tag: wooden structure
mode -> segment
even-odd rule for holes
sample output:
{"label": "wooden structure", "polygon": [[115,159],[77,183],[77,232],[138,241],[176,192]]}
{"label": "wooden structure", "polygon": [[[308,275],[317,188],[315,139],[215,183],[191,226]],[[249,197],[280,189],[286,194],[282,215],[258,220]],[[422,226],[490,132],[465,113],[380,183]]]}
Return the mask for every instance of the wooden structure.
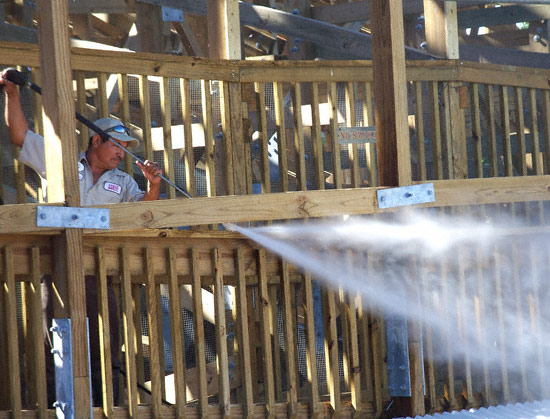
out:
{"label": "wooden structure", "polygon": [[[513,215],[538,227],[519,229],[515,253],[503,248],[467,268],[479,272],[478,291],[471,296],[483,310],[501,310],[503,283],[509,279],[499,269],[505,259],[518,269],[545,274],[546,247],[534,248],[530,241],[546,223],[545,209],[550,179],[550,95],[548,70],[447,60],[406,62],[391,37],[374,41],[374,61],[224,61],[143,53],[99,51],[62,47],[63,34],[43,27],[40,33],[61,40],[50,47],[3,42],[1,64],[26,67],[39,85],[46,68],[55,67],[53,88],[47,93],[43,114],[40,99],[33,101],[35,129],[62,145],[63,155],[52,153],[48,164],[58,170],[63,188],[51,188],[48,205],[78,206],[74,161],[73,125],[62,122],[73,118],[72,92],[79,111],[91,119],[112,114],[131,125],[143,141],[142,156],[162,162],[167,177],[184,186],[193,199],[183,199],[168,187],[161,201],[110,206],[111,230],[104,232],[36,228],[36,203],[22,203],[41,200],[40,187],[32,184],[22,167],[11,168],[11,158],[3,158],[2,174],[13,174],[13,181],[2,180],[1,198],[9,202],[8,186],[14,185],[16,203],[0,207],[0,230],[2,298],[0,350],[3,371],[9,371],[0,382],[0,415],[19,417],[48,417],[42,342],[39,281],[42,274],[55,274],[60,284],[58,314],[75,319],[75,404],[81,418],[89,414],[87,350],[82,334],[84,274],[96,274],[101,290],[106,288],[107,275],[113,275],[121,304],[126,378],[118,407],[108,386],[104,390],[104,410],[95,409],[94,415],[141,417],[233,416],[308,417],[348,416],[381,417],[393,401],[406,415],[549,397],[544,373],[546,365],[542,342],[536,343],[538,375],[530,375],[524,361],[513,374],[505,359],[495,371],[486,362],[476,371],[470,361],[477,349],[472,345],[459,362],[450,354],[450,342],[438,346],[430,328],[411,323],[409,343],[412,386],[411,400],[392,399],[388,382],[384,314],[360,303],[362,297],[328,288],[322,290],[323,351],[317,348],[314,287],[316,279],[234,232],[213,231],[218,224],[262,222],[352,214],[379,216],[376,193],[381,187],[433,182],[437,201],[422,206],[486,217],[489,208]],[[467,264],[419,261],[414,270],[420,288],[431,286],[445,290],[447,278]],[[378,144],[340,144],[337,139],[338,126],[377,126]],[[537,293],[530,289],[528,302],[519,301],[516,310],[540,328],[549,317]],[[373,0],[373,12],[379,17],[381,34],[401,20],[398,2],[391,1],[389,14],[381,1]],[[194,359],[186,358],[181,309],[192,311]],[[348,255],[371,270],[384,263],[384,255],[373,249]],[[67,14],[56,0],[43,13],[53,28],[55,17]],[[236,288],[234,309],[227,312],[222,291],[227,284]],[[208,359],[206,327],[212,331],[215,361]],[[163,353],[168,340],[174,354],[171,370]],[[80,149],[85,147],[88,133],[78,125]],[[393,80],[375,69],[387,62]],[[106,297],[100,301],[102,319],[108,316]],[[104,329],[104,353],[109,353],[109,333]],[[487,332],[481,320],[475,325],[480,335]],[[512,286],[519,282],[519,273],[510,278]],[[395,101],[381,99],[388,90]],[[108,382],[110,371],[106,366],[102,374]],[[147,383],[150,395],[137,387]],[[125,170],[134,173],[129,160]],[[168,327],[162,326],[168,310]]]}

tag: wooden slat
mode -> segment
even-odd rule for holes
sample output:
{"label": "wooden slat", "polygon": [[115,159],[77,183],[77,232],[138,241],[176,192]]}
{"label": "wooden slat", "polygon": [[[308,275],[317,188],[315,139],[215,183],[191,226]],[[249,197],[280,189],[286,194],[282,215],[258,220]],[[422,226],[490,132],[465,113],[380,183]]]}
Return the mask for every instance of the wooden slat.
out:
{"label": "wooden slat", "polygon": [[439,180],[443,178],[442,149],[442,143],[440,121],[439,99],[438,84],[437,82],[430,82],[429,85],[430,90],[429,103],[431,114],[432,135],[433,179]]}
{"label": "wooden slat", "polygon": [[160,373],[161,378],[160,382],[161,390],[161,400],[166,400],[166,378],[165,380],[166,372],[165,366],[164,345],[164,338],[163,315],[162,298],[167,296],[167,284],[160,284],[155,290],[157,305],[157,316],[156,314],[157,322],[156,328],[157,334],[157,339],[159,351],[159,356],[158,360],[154,361]]}
{"label": "wooden slat", "polygon": [[337,86],[335,82],[329,82],[327,86],[328,88],[328,100],[330,112],[330,130],[331,138],[332,160],[332,172],[333,184],[335,189],[342,189],[342,174],[340,152],[340,147],[337,140],[338,124],[338,103]]}
{"label": "wooden slat", "polygon": [[471,121],[472,138],[474,153],[474,176],[477,178],[482,178],[483,176],[482,138],[479,99],[479,87],[477,83],[470,83],[470,103]]}
{"label": "wooden slat", "polygon": [[146,247],[143,254],[144,260],[144,266],[146,281],[147,323],[148,321],[149,339],[150,372],[151,380],[152,413],[154,417],[160,417],[162,402],[162,396],[161,373],[158,362],[161,356],[157,327],[158,323],[158,305],[154,270],[153,261],[152,248]]}
{"label": "wooden slat", "polygon": [[315,302],[313,296],[312,281],[310,273],[305,273],[303,281],[304,291],[304,309],[305,317],[306,339],[306,352],[307,374],[308,381],[310,386],[309,391],[310,413],[310,417],[318,416],[321,408],[320,404],[319,389],[317,370],[317,359],[314,313],[314,306]]}
{"label": "wooden slat", "polygon": [[293,110],[294,136],[294,144],[296,159],[296,170],[297,190],[307,190],[305,158],[305,150],[303,126],[302,119],[302,91],[300,83],[292,83],[291,87]]}
{"label": "wooden slat", "polygon": [[228,416],[231,412],[230,395],[228,357],[227,338],[227,333],[225,321],[225,310],[223,286],[223,270],[220,253],[218,249],[212,249],[212,264],[214,268],[214,293],[215,315],[216,353],[219,385],[218,386],[219,392],[218,396],[220,413],[224,416]]}
{"label": "wooden slat", "polygon": [[502,390],[502,394],[505,400],[511,400],[510,384],[509,379],[507,360],[506,341],[507,331],[504,330],[505,326],[503,299],[503,285],[502,270],[503,270],[501,250],[499,246],[495,246],[493,253],[495,281],[495,291],[497,322],[497,333],[498,341],[497,343],[500,349],[500,370]]}
{"label": "wooden slat", "polygon": [[343,290],[342,278],[338,278],[339,283],[337,293],[337,312],[341,313],[340,320],[340,334],[339,339],[342,343],[342,357],[343,361],[342,366],[343,380],[343,384],[340,390],[347,393],[350,389],[350,363],[351,359],[350,354],[350,337],[347,311],[348,311],[346,294],[344,288]]}
{"label": "wooden slat", "polygon": [[[510,301],[511,305],[510,309],[514,316],[515,326],[514,334],[517,339],[516,345],[513,346],[517,352],[517,360],[519,368],[519,376],[518,391],[521,387],[521,399],[526,400],[530,397],[530,393],[528,383],[528,372],[526,368],[526,362],[532,363],[533,359],[526,360],[525,351],[525,318],[522,300],[525,294],[523,285],[524,279],[524,273],[519,270],[523,270],[524,262],[528,257],[523,251],[523,245],[521,249],[517,242],[510,245],[511,259],[511,280],[512,284],[509,285],[510,290],[513,290],[513,301]],[[529,368],[529,376],[531,369]]]}
{"label": "wooden slat", "polygon": [[271,313],[271,324],[272,326],[271,335],[273,342],[273,356],[275,399],[278,402],[282,400],[282,370],[283,368],[281,358],[281,353],[280,349],[283,345],[280,341],[280,335],[278,317],[278,308],[277,287],[273,285],[268,288],[270,304],[272,308]]}
{"label": "wooden slat", "polygon": [[[121,120],[125,126],[130,127],[130,112],[129,97],[128,76],[125,74],[118,74],[118,90],[120,105],[120,116]],[[124,163],[124,171],[127,173],[133,174],[133,157],[126,153],[125,152]]]}
{"label": "wooden slat", "polygon": [[192,123],[191,97],[190,88],[190,80],[183,78],[180,81],[180,85],[182,108],[182,114],[184,130],[185,142],[184,160],[185,164],[186,192],[192,197],[196,197],[195,168],[193,150]]}
{"label": "wooden slat", "polygon": [[136,347],[136,331],[133,320],[136,312],[141,316],[141,310],[138,310],[139,306],[135,308],[132,298],[132,288],[130,266],[130,257],[128,247],[122,247],[120,250],[121,276],[122,286],[122,303],[123,305],[122,316],[124,331],[125,359],[128,413],[130,418],[138,418],[138,398],[139,396],[137,388]]}
{"label": "wooden slat", "polygon": [[204,156],[205,162],[204,166],[206,178],[206,196],[216,196],[215,172],[214,167],[214,147],[212,112],[212,108],[210,88],[211,80],[201,80],[201,88],[202,112],[205,141],[205,152]]}
{"label": "wooden slat", "polygon": [[[352,82],[347,82],[345,86],[346,100],[345,98],[346,110],[346,127],[352,127],[356,126],[355,96],[354,83]],[[351,171],[351,186],[356,188],[361,186],[361,179],[359,169],[358,148],[357,144],[348,144],[348,153]]]}
{"label": "wooden slat", "polygon": [[260,310],[259,310],[262,341],[263,361],[263,375],[266,411],[266,416],[272,418],[275,416],[275,404],[274,371],[272,343],[273,328],[274,326],[272,321],[274,309],[273,302],[269,295],[267,271],[266,253],[264,249],[260,248],[257,252],[257,257],[259,281],[259,290]]}
{"label": "wooden slat", "polygon": [[273,89],[275,108],[275,119],[277,134],[278,157],[279,171],[279,192],[288,192],[288,170],[287,147],[285,116],[284,113],[285,112],[283,90],[283,84],[276,81],[273,85]]}
{"label": "wooden slat", "polygon": [[[76,80],[76,85],[77,89],[76,94],[76,102],[75,106],[77,112],[86,117],[87,104],[86,100],[85,77],[85,73],[81,71],[77,71],[75,76]],[[78,122],[77,127],[79,131],[79,139],[80,151],[86,150],[88,147],[89,134],[88,129],[82,122]]]}
{"label": "wooden slat", "polygon": [[314,170],[314,184],[316,190],[321,190],[325,188],[323,165],[323,149],[321,128],[319,106],[319,84],[316,82],[311,82],[311,98],[312,126],[311,130],[314,164],[313,162]]}
{"label": "wooden slat", "polygon": [[[135,309],[133,311],[133,324],[135,328],[135,334],[132,338],[134,341],[134,346],[136,349],[136,374],[137,382],[141,383],[145,383],[144,357],[144,353],[142,339],[141,337],[144,335],[142,325],[142,291],[141,293],[142,285],[140,284],[132,285],[132,299],[135,305]],[[140,392],[137,394],[138,398],[138,403],[141,403],[144,399],[144,392]]]}
{"label": "wooden slat", "polygon": [[107,76],[105,72],[101,72],[97,75],[98,83],[97,96],[97,100],[98,118],[105,118],[109,116],[109,110],[107,92]]}
{"label": "wooden slat", "polygon": [[182,333],[183,329],[181,316],[182,312],[180,298],[180,291],[178,277],[176,252],[173,247],[169,247],[166,251],[168,260],[169,282],[169,302],[173,361],[175,394],[176,402],[175,410],[176,418],[181,418],[185,417],[186,394],[185,389],[185,376],[184,341]]}
{"label": "wooden slat", "polygon": [[415,106],[415,119],[416,141],[417,168],[418,178],[423,181],[427,179],[426,174],[426,163],[425,146],[424,142],[425,140],[423,115],[424,111],[422,95],[422,83],[417,81],[418,82],[414,82]]}
{"label": "wooden slat", "polygon": [[31,322],[33,323],[32,332],[32,340],[34,348],[34,362],[31,364],[35,372],[36,385],[36,404],[37,416],[41,419],[46,419],[48,413],[47,398],[45,359],[45,353],[43,349],[44,343],[44,330],[40,327],[43,323],[42,301],[41,284],[40,259],[40,251],[39,247],[31,247],[31,291],[32,305]]}
{"label": "wooden slat", "polygon": [[239,334],[239,347],[240,363],[241,383],[243,391],[243,396],[240,401],[243,405],[243,411],[249,418],[253,413],[253,387],[252,378],[251,347],[247,307],[247,295],[243,248],[240,247],[235,250],[235,262],[237,274],[237,285],[236,289],[237,297],[237,318]]}
{"label": "wooden slat", "polygon": [[336,301],[334,291],[327,289],[323,289],[323,311],[325,328],[325,354],[326,376],[330,399],[330,404],[333,411],[337,415],[341,410],[341,399],[338,356],[337,327],[336,324]]}
{"label": "wooden slat", "polygon": [[538,119],[537,96],[537,91],[534,89],[528,89],[529,97],[529,103],[531,118],[531,130],[530,134],[531,146],[531,152],[532,166],[534,174],[539,175],[543,175],[543,169],[542,160],[540,157],[540,145],[539,132]]}
{"label": "wooden slat", "polygon": [[454,172],[454,149],[455,141],[454,134],[455,136],[454,127],[451,121],[457,116],[453,113],[455,110],[455,105],[454,101],[455,95],[450,93],[452,93],[448,83],[443,83],[441,86],[441,91],[443,118],[442,154],[443,164],[443,176],[449,179],[460,178],[465,178],[463,177],[455,177]]}
{"label": "wooden slat", "polygon": [[[362,411],[361,375],[360,358],[358,336],[357,314],[356,297],[355,295],[349,295],[348,300],[347,310],[346,314],[348,318],[349,336],[350,341],[349,350],[350,376],[350,382],[351,402],[357,414]],[[354,263],[351,259],[349,263]]]}
{"label": "wooden slat", "polygon": [[[159,84],[160,88],[160,98],[163,134],[164,156],[164,176],[174,183],[175,183],[174,153],[172,143],[171,122],[172,118],[171,99],[169,80],[168,78],[162,78]],[[176,198],[175,189],[171,187],[166,187],[166,194],[167,198],[172,199]]]}
{"label": "wooden slat", "polygon": [[99,342],[101,361],[101,367],[103,408],[107,417],[110,417],[113,413],[113,389],[112,385],[113,379],[112,370],[111,349],[109,313],[108,289],[105,259],[105,250],[101,245],[96,248],[96,263],[97,269],[96,278],[97,282],[98,310],[98,317]]}
{"label": "wooden slat", "polygon": [[546,90],[541,91],[542,99],[542,107],[543,127],[544,137],[543,141],[544,147],[544,173],[550,173],[550,91]]}
{"label": "wooden slat", "polygon": [[489,177],[497,177],[499,173],[498,164],[499,160],[497,152],[497,141],[495,119],[495,106],[493,89],[493,85],[487,84],[485,87],[485,106],[483,107],[485,114],[485,118],[487,126],[486,128],[488,141],[488,143]]}
{"label": "wooden slat", "polygon": [[[376,144],[369,143],[365,147],[367,167],[367,177],[369,186],[378,186],[377,158],[376,157]],[[372,83],[368,82],[365,85],[365,97],[363,103],[363,108],[364,122],[365,126],[374,126],[375,124],[374,112],[372,100],[373,99],[372,92]]]}
{"label": "wooden slat", "polygon": [[294,288],[290,282],[288,274],[288,263],[282,259],[280,262],[281,288],[281,292],[283,316],[284,344],[285,351],[284,352],[286,371],[287,402],[288,414],[292,417],[297,414],[298,392],[296,355],[296,349],[293,338],[297,329],[293,329],[293,320],[294,314],[292,311],[292,301],[294,298]]}
{"label": "wooden slat", "polygon": [[7,336],[12,337],[7,340],[7,348],[6,352],[8,360],[8,377],[9,385],[10,405],[12,412],[12,417],[16,419],[22,417],[21,381],[19,359],[18,339],[15,339],[18,335],[15,279],[14,262],[14,249],[10,246],[4,247],[4,281],[3,285],[6,308],[6,316],[5,321]]}
{"label": "wooden slat", "polygon": [[220,111],[224,146],[223,149],[223,164],[224,169],[223,176],[225,180],[225,194],[230,195],[235,194],[235,183],[233,173],[233,134],[231,128],[231,109],[230,100],[229,83],[224,81],[225,82],[220,82]]}
{"label": "wooden slat", "polygon": [[141,127],[142,129],[142,143],[144,158],[147,160],[154,161],[151,132],[152,125],[151,116],[151,103],[148,77],[142,74],[139,78],[139,91],[141,111],[142,123]]}
{"label": "wooden slat", "polygon": [[524,117],[523,94],[521,87],[516,87],[514,90],[515,109],[516,119],[516,137],[517,149],[516,154],[514,157],[515,165],[519,175],[523,176],[527,175],[526,158],[526,150],[525,127]]}
{"label": "wooden slat", "polygon": [[269,142],[267,127],[266,103],[265,96],[265,84],[260,82],[255,82],[254,84],[256,107],[258,118],[258,127],[260,151],[261,177],[262,193],[271,193],[271,181],[269,165],[268,146],[268,140]]}
{"label": "wooden slat", "polygon": [[243,122],[242,101],[241,84],[234,82],[228,82],[229,99],[230,125],[232,145],[232,163],[233,167],[232,171],[234,184],[234,192],[238,195],[243,195],[251,192],[251,180],[250,159],[246,158],[249,145],[244,136],[249,136],[244,131]]}
{"label": "wooden slat", "polygon": [[191,264],[193,303],[193,321],[195,336],[195,347],[197,371],[198,382],[199,408],[201,414],[204,418],[208,413],[207,371],[206,360],[206,349],[204,325],[204,317],[202,299],[202,288],[200,272],[199,251],[194,246],[191,250]]}
{"label": "wooden slat", "polygon": [[510,121],[509,116],[508,87],[504,86],[499,86],[500,113],[501,123],[501,136],[503,143],[504,165],[505,176],[513,176],[512,150],[511,143]]}

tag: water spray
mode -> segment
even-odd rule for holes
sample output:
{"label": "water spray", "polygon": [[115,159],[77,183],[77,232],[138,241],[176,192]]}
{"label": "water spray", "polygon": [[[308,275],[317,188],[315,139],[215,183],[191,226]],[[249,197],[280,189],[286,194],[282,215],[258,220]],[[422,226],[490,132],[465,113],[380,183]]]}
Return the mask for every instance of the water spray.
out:
{"label": "water spray", "polygon": [[[110,135],[82,115],[77,112],[75,112],[76,119],[98,134],[105,141],[109,140],[137,161],[144,165],[144,161],[135,154],[109,136]],[[9,81],[17,85],[30,88],[32,90],[41,95],[42,93],[41,87],[29,81],[25,75],[17,70],[12,68],[6,70],[5,74],[5,78]],[[167,178],[163,174],[158,174],[159,177],[187,198],[192,198],[186,191]]]}

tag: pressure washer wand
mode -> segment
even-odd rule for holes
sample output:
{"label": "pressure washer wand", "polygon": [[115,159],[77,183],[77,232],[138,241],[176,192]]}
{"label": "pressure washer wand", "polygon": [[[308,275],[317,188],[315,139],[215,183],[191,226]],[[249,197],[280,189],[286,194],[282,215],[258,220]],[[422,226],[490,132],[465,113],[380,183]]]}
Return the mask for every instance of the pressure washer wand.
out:
{"label": "pressure washer wand", "polygon": [[[77,112],[75,112],[76,119],[101,136],[104,141],[109,140],[140,163],[145,164],[143,160],[109,136],[109,134],[104,131],[89,120]],[[27,80],[27,79],[20,71],[13,69],[8,69],[6,72],[6,79],[17,85],[27,87],[41,95],[42,93],[41,88],[37,85]],[[188,193],[173,182],[161,174],[158,174],[159,177],[171,186],[188,198],[192,198]]]}

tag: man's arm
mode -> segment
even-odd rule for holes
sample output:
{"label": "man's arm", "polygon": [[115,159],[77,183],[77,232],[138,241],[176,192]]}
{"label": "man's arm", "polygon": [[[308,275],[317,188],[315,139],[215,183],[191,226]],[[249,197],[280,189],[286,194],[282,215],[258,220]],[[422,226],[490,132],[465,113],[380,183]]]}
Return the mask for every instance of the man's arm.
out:
{"label": "man's arm", "polygon": [[149,184],[149,188],[143,197],[141,201],[149,201],[158,200],[160,196],[160,190],[161,178],[157,175],[162,174],[162,171],[157,163],[146,160],[142,165],[138,160],[136,163],[143,173]]}
{"label": "man's arm", "polygon": [[26,134],[29,128],[25,117],[22,110],[19,94],[19,90],[17,86],[11,82],[5,79],[5,73],[2,73],[0,80],[0,86],[3,86],[6,97],[5,115],[5,119],[9,132],[11,140],[17,146],[22,147]]}

